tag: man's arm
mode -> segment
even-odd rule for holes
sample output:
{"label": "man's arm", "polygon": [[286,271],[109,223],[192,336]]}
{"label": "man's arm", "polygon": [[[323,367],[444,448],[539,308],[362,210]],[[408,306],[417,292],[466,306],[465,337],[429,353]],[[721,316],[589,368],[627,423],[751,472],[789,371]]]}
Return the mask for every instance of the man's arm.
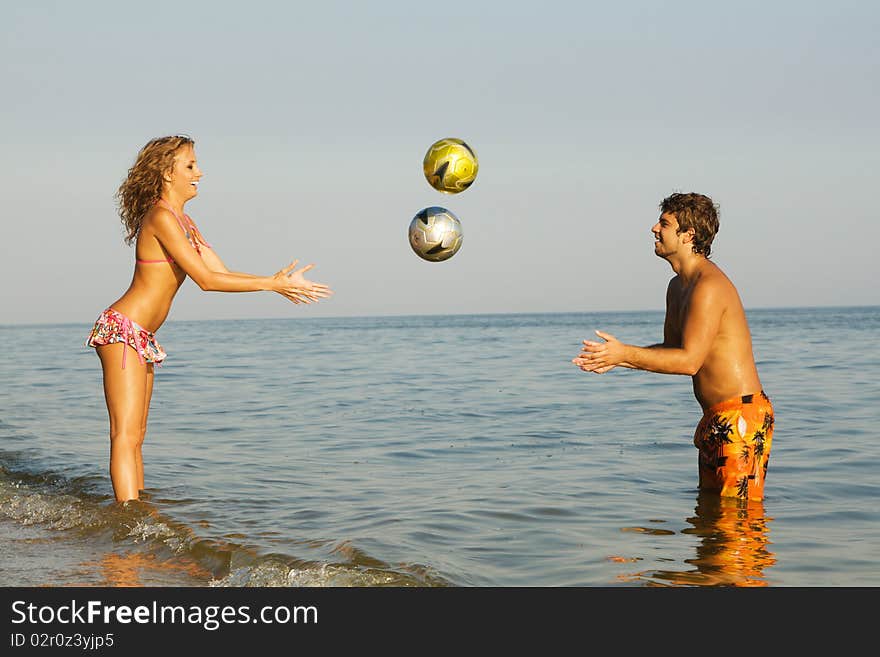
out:
{"label": "man's arm", "polygon": [[595,331],[605,342],[584,341],[584,347],[579,357],[573,360],[582,370],[603,373],[618,365],[657,373],[686,375],[693,376],[700,369],[719,330],[723,306],[722,296],[718,287],[710,282],[699,282],[692,291],[682,328],[680,346],[669,345],[669,340],[674,337],[674,327],[668,315],[664,330],[664,344],[642,347],[621,343],[612,335],[599,331]]}
{"label": "man's arm", "polygon": [[[674,321],[675,315],[678,311],[677,296],[678,292],[677,288],[678,282],[677,278],[672,278],[667,286],[666,301],[666,309],[664,321],[663,336],[663,342],[643,347],[646,349],[653,349],[665,347],[673,347],[680,341],[676,330]],[[639,369],[631,363],[625,361],[617,364],[619,366],[634,369]],[[615,366],[611,366],[598,373],[603,373],[611,369]]]}
{"label": "man's arm", "polygon": [[[676,342],[676,332],[674,326],[674,313],[677,313],[677,305],[676,301],[677,287],[678,282],[677,278],[672,278],[667,286],[666,299],[666,311],[664,321],[663,342],[644,347],[647,349],[653,349],[667,346],[673,346]],[[615,365],[594,369],[586,367],[587,363],[585,357],[589,355],[586,346],[582,349],[580,356],[571,361],[586,371],[592,371],[596,373],[604,373],[612,369],[617,366],[633,369],[637,369],[633,364],[626,361],[619,362]],[[589,341],[584,340],[584,345],[587,345]]]}

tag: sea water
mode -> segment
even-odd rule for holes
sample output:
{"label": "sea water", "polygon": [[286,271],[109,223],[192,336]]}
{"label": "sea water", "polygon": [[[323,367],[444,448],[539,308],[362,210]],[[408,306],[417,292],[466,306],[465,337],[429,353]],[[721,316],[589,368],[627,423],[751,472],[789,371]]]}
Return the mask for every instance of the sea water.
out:
{"label": "sea water", "polygon": [[878,586],[880,578],[880,307],[752,309],[748,312],[761,383],[774,405],[776,423],[764,501],[746,504],[699,494],[693,432],[701,414],[688,378],[616,368],[603,376],[582,372],[570,362],[596,328],[637,345],[661,340],[663,312],[427,316],[204,321],[168,321],[157,334],[170,358],[157,370],[144,454],[147,490],[143,500],[123,506],[114,504],[108,471],[108,422],[98,358],[84,343],[91,325],[0,326],[0,586],[124,586]]}

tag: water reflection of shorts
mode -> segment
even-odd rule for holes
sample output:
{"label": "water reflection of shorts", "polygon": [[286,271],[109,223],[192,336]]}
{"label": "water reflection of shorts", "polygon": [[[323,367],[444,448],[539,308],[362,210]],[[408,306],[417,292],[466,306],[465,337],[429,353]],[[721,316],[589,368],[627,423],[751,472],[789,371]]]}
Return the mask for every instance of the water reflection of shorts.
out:
{"label": "water reflection of shorts", "polygon": [[694,444],[699,451],[700,489],[717,490],[723,496],[735,497],[762,501],[772,441],[774,422],[773,408],[769,398],[763,391],[720,402],[706,410],[694,434]]}
{"label": "water reflection of shorts", "polygon": [[[168,356],[156,340],[154,333],[148,331],[114,309],[110,308],[104,310],[97,320],[87,341],[85,346],[96,347],[121,342],[129,345],[135,350],[141,363],[154,363],[158,365]],[[122,366],[124,370],[127,351],[124,349]]]}

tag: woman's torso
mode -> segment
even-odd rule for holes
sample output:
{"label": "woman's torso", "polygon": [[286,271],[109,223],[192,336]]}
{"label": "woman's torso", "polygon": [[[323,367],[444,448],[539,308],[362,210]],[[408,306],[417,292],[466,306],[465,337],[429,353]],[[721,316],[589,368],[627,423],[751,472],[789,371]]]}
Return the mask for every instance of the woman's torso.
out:
{"label": "woman's torso", "polygon": [[[147,330],[153,332],[157,331],[167,317],[177,292],[186,278],[186,274],[181,267],[174,262],[165,250],[151,227],[150,217],[155,210],[155,206],[146,216],[136,239],[135,250],[135,265],[131,284],[124,294],[110,306]],[[179,216],[171,210],[177,218],[185,235],[193,242],[192,229],[187,230]],[[192,245],[198,252],[197,242]]]}

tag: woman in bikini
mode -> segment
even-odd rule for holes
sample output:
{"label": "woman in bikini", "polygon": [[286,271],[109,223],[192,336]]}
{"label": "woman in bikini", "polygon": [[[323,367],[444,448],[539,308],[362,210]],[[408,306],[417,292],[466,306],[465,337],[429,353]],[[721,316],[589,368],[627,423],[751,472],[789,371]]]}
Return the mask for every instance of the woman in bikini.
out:
{"label": "woman in bikini", "polygon": [[184,205],[195,196],[202,173],[197,165],[193,139],[184,136],[154,138],[143,147],[118,190],[119,214],[127,232],[125,243],[135,244],[135,263],[132,281],[125,293],[101,313],[86,343],[95,349],[102,365],[104,392],[110,420],[110,477],[117,502],[137,499],[144,486],[142,451],[154,378],[154,366],[161,364],[166,355],[154,335],[168,315],[175,296],[187,275],[204,291],[241,292],[274,291],[295,303],[312,303],[333,294],[328,286],[307,280],[303,275],[315,266],[311,263],[296,270],[297,260],[270,277],[229,271],[184,210]]}

